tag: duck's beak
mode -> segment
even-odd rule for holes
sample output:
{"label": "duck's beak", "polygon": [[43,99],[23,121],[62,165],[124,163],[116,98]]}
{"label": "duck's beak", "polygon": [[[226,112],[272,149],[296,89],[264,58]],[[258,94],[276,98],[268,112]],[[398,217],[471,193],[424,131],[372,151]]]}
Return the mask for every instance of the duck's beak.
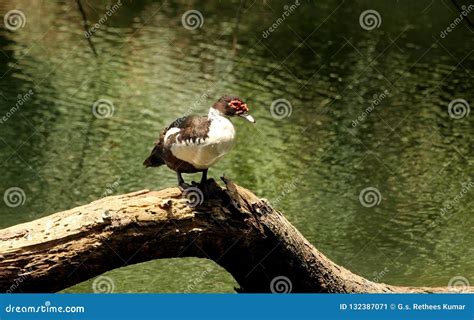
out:
{"label": "duck's beak", "polygon": [[252,123],[253,123],[257,122],[255,120],[250,114],[246,113],[243,113],[239,115],[241,117]]}

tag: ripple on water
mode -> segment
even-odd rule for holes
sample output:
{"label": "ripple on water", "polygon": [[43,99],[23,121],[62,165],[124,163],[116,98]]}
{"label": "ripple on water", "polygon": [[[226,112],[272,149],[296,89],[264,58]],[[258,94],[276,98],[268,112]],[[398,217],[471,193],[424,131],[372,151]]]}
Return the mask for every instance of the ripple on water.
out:
{"label": "ripple on water", "polygon": [[[264,197],[280,209],[312,243],[337,262],[369,278],[402,285],[445,285],[453,275],[472,276],[473,231],[472,196],[463,197],[449,213],[449,218],[440,220],[440,210],[460,193],[464,184],[472,180],[472,115],[456,121],[448,116],[448,103],[457,97],[472,102],[471,60],[465,57],[470,48],[461,28],[443,43],[450,53],[438,46],[432,46],[431,28],[445,29],[434,2],[432,10],[417,19],[418,28],[404,29],[410,22],[410,15],[402,14],[385,4],[397,19],[395,25],[385,18],[383,36],[377,31],[361,33],[343,14],[360,8],[351,3],[320,26],[317,22],[334,10],[329,3],[303,11],[305,15],[290,17],[291,29],[282,26],[267,39],[261,38],[262,26],[272,23],[276,16],[258,3],[244,14],[239,31],[237,52],[231,49],[234,11],[228,16],[220,6],[206,4],[204,28],[192,31],[182,28],[180,17],[186,8],[169,4],[125,4],[92,38],[100,57],[94,58],[81,30],[79,12],[53,1],[42,4],[42,10],[25,6],[28,22],[22,32],[0,32],[0,42],[5,62],[0,65],[1,79],[0,111],[3,115],[16,103],[17,95],[32,88],[35,93],[31,100],[6,123],[0,126],[1,142],[0,160],[4,167],[0,190],[17,185],[25,190],[28,199],[22,209],[2,208],[2,226],[9,226],[90,201],[104,195],[175,185],[175,174],[165,169],[144,169],[141,165],[160,130],[176,118],[187,113],[205,114],[215,99],[224,93],[237,94],[247,99],[257,123],[255,127],[236,119],[238,141],[232,153],[211,169],[210,175],[216,177],[225,174]],[[206,268],[213,268],[196,291],[231,291],[235,282],[214,265],[198,260],[172,260],[139,264],[110,272],[120,291],[182,291],[184,283]],[[375,207],[363,207],[359,200],[360,191],[368,187],[378,188],[382,201]],[[93,116],[92,107],[98,99],[108,99],[113,105],[113,115],[103,119]],[[291,114],[280,119],[271,114],[271,104],[277,99],[287,99],[291,105]],[[390,92],[371,112],[366,110],[384,89]],[[94,11],[88,9],[91,21],[98,20],[103,9],[98,3]],[[90,282],[68,289],[74,292],[91,291]],[[301,44],[294,32],[306,41]]]}

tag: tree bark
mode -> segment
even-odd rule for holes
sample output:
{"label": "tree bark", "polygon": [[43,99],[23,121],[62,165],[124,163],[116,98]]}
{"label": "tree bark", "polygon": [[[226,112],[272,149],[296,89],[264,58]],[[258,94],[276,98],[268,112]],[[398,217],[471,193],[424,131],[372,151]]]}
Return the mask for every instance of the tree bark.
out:
{"label": "tree bark", "polygon": [[[332,262],[308,242],[297,229],[290,224],[281,213],[246,189],[238,186],[223,177],[226,187],[221,189],[213,180],[208,181],[209,195],[203,203],[196,188],[190,189],[185,198],[178,188],[170,188],[159,191],[144,190],[123,195],[106,197],[88,204],[26,223],[0,230],[0,292],[56,292],[116,268],[155,259],[182,257],[195,257],[211,259],[230,273],[241,286],[236,291],[249,293],[260,292],[340,292],[378,293],[385,292],[450,292],[449,288],[403,287],[371,282]],[[467,291],[474,292],[471,286]]]}

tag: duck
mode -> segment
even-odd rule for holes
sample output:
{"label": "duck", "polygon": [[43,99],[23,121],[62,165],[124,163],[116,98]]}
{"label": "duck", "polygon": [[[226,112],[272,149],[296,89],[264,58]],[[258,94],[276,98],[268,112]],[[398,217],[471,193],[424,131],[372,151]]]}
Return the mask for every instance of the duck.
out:
{"label": "duck", "polygon": [[254,124],[255,120],[250,114],[246,103],[239,96],[224,95],[215,102],[210,108],[207,116],[190,115],[179,118],[174,121],[167,127],[162,130],[150,154],[142,164],[146,167],[159,167],[164,165],[177,173],[178,186],[182,192],[191,186],[183,178],[182,173],[202,173],[199,184],[204,190],[207,180],[208,169],[226,155],[233,147],[235,140],[235,129],[229,118],[240,117]]}

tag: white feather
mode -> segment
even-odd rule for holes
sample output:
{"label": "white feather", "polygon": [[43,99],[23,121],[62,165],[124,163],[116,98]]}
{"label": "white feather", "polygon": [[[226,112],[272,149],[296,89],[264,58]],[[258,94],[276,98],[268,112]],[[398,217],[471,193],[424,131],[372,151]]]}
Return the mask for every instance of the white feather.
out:
{"label": "white feather", "polygon": [[164,142],[166,143],[169,137],[173,134],[180,132],[182,130],[179,128],[169,128],[171,129],[167,130],[164,138]]}
{"label": "white feather", "polygon": [[[200,138],[195,141],[189,140],[176,143],[171,146],[171,151],[174,156],[193,165],[195,167],[199,169],[204,169],[208,168],[218,161],[227,153],[232,149],[235,136],[235,130],[231,122],[225,117],[218,114],[210,114],[209,117],[212,120],[209,129],[208,136],[205,140]],[[168,135],[168,131],[165,136],[165,140]]]}

